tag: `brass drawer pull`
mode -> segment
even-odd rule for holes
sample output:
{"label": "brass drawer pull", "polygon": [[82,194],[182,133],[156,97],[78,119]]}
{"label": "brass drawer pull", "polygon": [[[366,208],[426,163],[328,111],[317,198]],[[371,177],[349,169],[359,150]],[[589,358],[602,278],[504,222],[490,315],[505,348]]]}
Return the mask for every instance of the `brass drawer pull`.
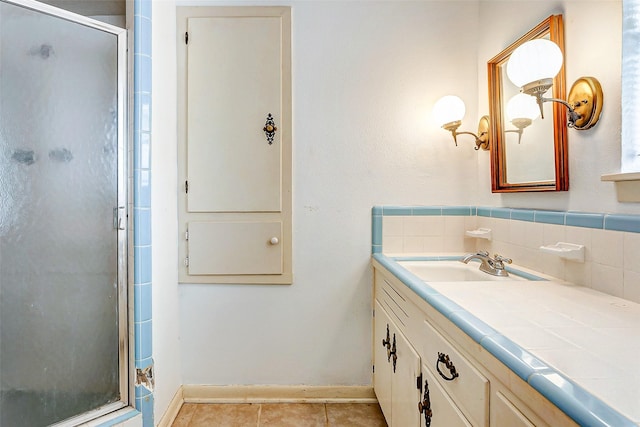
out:
{"label": "brass drawer pull", "polygon": [[[454,365],[450,360],[448,355],[438,352],[438,359],[436,365],[437,372],[439,373],[442,378],[448,381],[452,381],[459,376]],[[442,372],[439,367],[440,363],[444,363],[447,369],[449,370],[450,376],[445,376]]]}

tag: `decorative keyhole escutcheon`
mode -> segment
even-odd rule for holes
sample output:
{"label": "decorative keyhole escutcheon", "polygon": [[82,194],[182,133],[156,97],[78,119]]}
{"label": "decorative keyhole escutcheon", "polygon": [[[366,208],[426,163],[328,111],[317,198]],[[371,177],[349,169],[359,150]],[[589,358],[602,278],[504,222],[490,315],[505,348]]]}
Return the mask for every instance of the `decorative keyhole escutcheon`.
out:
{"label": "decorative keyhole escutcheon", "polygon": [[269,145],[272,145],[277,129],[271,113],[269,113],[266,120],[265,125],[263,128],[263,130],[267,139]]}

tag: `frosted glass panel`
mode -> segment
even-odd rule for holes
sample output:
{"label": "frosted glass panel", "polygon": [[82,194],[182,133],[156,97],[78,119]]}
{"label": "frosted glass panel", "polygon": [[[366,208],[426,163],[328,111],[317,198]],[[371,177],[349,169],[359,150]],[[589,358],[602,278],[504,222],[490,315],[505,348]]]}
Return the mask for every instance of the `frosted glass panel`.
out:
{"label": "frosted glass panel", "polygon": [[113,224],[113,209],[118,204],[117,59],[117,35],[9,4],[0,2],[0,402],[0,426],[44,426],[120,400],[118,314],[118,236]]}
{"label": "frosted glass panel", "polygon": [[622,70],[622,149],[621,172],[640,172],[640,0],[623,0],[623,47]]}

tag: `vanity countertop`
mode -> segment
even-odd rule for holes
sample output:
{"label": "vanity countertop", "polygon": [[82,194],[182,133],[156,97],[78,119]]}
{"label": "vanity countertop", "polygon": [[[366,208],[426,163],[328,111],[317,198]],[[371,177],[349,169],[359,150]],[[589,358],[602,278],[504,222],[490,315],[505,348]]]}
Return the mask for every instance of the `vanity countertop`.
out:
{"label": "vanity countertop", "polygon": [[629,301],[559,280],[537,281],[440,282],[426,283],[399,265],[396,258],[374,253],[375,260],[436,309],[578,423],[585,426],[638,426],[640,422],[640,305]]}

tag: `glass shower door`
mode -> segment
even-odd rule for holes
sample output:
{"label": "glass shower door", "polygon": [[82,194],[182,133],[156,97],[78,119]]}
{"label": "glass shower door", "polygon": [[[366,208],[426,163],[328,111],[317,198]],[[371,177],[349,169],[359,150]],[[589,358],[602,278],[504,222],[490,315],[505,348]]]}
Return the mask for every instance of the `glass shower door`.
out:
{"label": "glass shower door", "polygon": [[125,31],[31,1],[1,1],[0,6],[0,426],[37,427],[59,423],[73,425],[128,405],[126,254],[125,116]]}

